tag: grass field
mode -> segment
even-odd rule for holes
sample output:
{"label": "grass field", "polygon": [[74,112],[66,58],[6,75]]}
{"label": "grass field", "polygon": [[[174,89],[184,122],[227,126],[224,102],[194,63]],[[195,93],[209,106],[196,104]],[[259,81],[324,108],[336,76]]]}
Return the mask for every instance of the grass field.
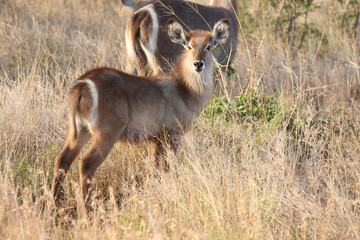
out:
{"label": "grass field", "polygon": [[[336,1],[319,1],[323,5],[308,17],[322,32],[321,37],[305,39],[301,51],[295,51],[266,24],[266,16],[258,14],[256,27],[245,21],[240,32],[237,53],[233,66],[235,70],[222,84],[217,97],[195,123],[191,131],[185,134],[182,145],[176,156],[170,154],[171,171],[159,179],[151,177],[151,166],[147,159],[147,145],[117,145],[96,174],[97,198],[94,202],[95,209],[92,221],[88,221],[81,207],[77,160],[73,165],[64,184],[68,201],[65,206],[66,224],[56,224],[50,191],[55,157],[59,152],[66,137],[67,117],[64,100],[70,83],[88,69],[104,65],[126,70],[126,52],[124,41],[125,27],[131,11],[115,0],[68,1],[64,0],[0,0],[0,239],[360,239],[360,102],[360,38],[345,34],[333,18]],[[256,15],[258,0],[246,7]],[[246,93],[242,94],[242,89],[248,79],[249,83]],[[239,1],[240,7],[244,7],[246,1]]]}

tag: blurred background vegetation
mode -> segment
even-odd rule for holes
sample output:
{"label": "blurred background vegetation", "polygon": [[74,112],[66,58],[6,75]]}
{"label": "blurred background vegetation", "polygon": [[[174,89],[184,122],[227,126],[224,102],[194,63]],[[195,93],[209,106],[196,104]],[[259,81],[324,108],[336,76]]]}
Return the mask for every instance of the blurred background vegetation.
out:
{"label": "blurred background vegetation", "polygon": [[261,31],[271,32],[278,41],[285,43],[294,57],[298,51],[305,53],[316,54],[320,53],[320,57],[326,54],[330,54],[328,47],[330,34],[329,31],[335,28],[343,35],[347,35],[356,46],[359,47],[359,36],[360,28],[359,24],[360,12],[360,5],[358,0],[299,0],[258,0],[254,1],[240,1],[239,8],[239,17],[244,32],[248,34],[255,34]]}

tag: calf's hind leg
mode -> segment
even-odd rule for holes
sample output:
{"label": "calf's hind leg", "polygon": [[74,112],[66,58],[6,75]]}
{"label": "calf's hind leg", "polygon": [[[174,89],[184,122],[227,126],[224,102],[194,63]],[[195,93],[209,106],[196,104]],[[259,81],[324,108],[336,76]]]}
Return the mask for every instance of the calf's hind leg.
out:
{"label": "calf's hind leg", "polygon": [[52,193],[55,200],[55,205],[57,208],[61,206],[61,201],[64,197],[63,196],[63,188],[62,183],[65,178],[66,174],[75,158],[76,158],[84,144],[89,140],[90,134],[86,128],[81,128],[78,135],[75,128],[70,127],[68,134],[67,139],[63,148],[56,158],[54,174],[53,182],[52,187]]}
{"label": "calf's hind leg", "polygon": [[94,175],[96,170],[107,157],[111,149],[117,141],[119,135],[113,133],[107,134],[102,133],[96,134],[92,137],[92,141],[91,145],[85,154],[82,158],[79,163],[80,173],[80,182],[84,204],[87,210],[91,210],[90,206],[91,192],[91,187],[93,180]]}

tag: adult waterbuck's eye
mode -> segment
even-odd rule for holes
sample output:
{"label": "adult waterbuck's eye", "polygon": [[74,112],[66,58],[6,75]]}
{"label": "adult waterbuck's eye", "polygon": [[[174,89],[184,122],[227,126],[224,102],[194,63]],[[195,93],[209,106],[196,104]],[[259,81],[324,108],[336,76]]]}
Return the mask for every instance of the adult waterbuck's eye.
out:
{"label": "adult waterbuck's eye", "polygon": [[211,46],[209,44],[206,48],[207,51],[210,51],[211,50]]}
{"label": "adult waterbuck's eye", "polygon": [[192,46],[188,45],[187,48],[188,50],[192,50],[194,48]]}

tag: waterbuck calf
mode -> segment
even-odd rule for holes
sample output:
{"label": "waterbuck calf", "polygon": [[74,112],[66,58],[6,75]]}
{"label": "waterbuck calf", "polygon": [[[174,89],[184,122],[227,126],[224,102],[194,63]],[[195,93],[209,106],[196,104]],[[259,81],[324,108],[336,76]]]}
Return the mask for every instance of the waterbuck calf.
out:
{"label": "waterbuck calf", "polygon": [[172,65],[180,55],[182,50],[181,46],[175,44],[167,37],[166,26],[167,22],[171,18],[177,19],[180,24],[185,28],[194,29],[200,29],[210,31],[212,26],[221,19],[225,18],[229,20],[231,31],[228,40],[217,49],[213,50],[213,54],[219,63],[223,65],[227,65],[228,61],[233,59],[237,44],[238,22],[236,13],[237,7],[237,0],[211,0],[209,6],[182,0],[154,0],[148,1],[122,0],[124,4],[138,10],[131,16],[127,25],[126,36],[126,47],[128,55],[129,64],[132,72],[142,76],[156,74],[159,72],[172,72]]}
{"label": "waterbuck calf", "polygon": [[163,169],[167,167],[165,156],[165,145],[169,144],[171,150],[176,151],[180,136],[189,129],[193,122],[211,98],[213,90],[213,73],[214,61],[212,57],[212,51],[217,45],[226,41],[230,33],[230,25],[228,20],[223,19],[216,23],[212,32],[201,30],[195,30],[187,33],[177,21],[170,19],[167,25],[168,37],[175,43],[183,45],[185,49],[179,58],[172,73],[159,75],[151,77],[140,77],[132,75],[110,68],[99,68],[91,70],[75,81],[69,91],[68,96],[69,127],[67,139],[64,147],[56,159],[52,190],[56,205],[61,206],[62,182],[72,163],[86,142],[91,139],[91,145],[79,163],[82,195],[87,207],[90,196],[89,189],[94,173],[107,156],[116,142],[121,141],[134,142],[149,141],[151,145],[150,157],[158,169]]}

